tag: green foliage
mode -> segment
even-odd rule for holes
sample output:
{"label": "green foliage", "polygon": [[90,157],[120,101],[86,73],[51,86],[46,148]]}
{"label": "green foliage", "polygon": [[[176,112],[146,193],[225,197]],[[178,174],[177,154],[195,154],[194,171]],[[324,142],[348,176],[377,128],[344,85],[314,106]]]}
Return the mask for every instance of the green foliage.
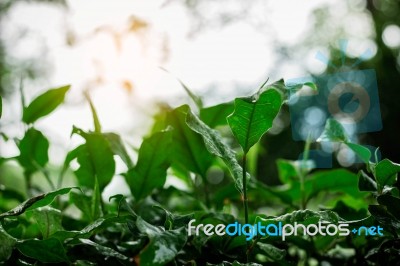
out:
{"label": "green foliage", "polygon": [[[23,171],[23,189],[0,185],[0,264],[13,265],[19,264],[36,265],[47,263],[86,265],[226,265],[285,265],[292,264],[307,265],[316,260],[332,264],[375,265],[396,263],[400,230],[400,197],[398,176],[400,165],[387,159],[371,162],[371,152],[364,147],[351,142],[342,125],[335,120],[329,119],[319,141],[338,142],[348,146],[365,162],[366,167],[357,173],[341,168],[322,170],[315,169],[315,163],[307,158],[295,161],[284,159],[276,160],[280,185],[270,186],[258,180],[255,172],[252,178],[246,169],[246,157],[249,151],[270,128],[289,92],[307,86],[316,89],[315,84],[302,84],[287,88],[282,81],[264,86],[254,95],[204,108],[200,98],[182,84],[199,109],[197,114],[187,104],[176,108],[164,107],[155,117],[154,125],[138,149],[136,165],[128,154],[135,152],[126,148],[120,135],[112,132],[103,132],[99,117],[88,94],[86,96],[93,115],[93,132],[73,127],[71,135],[78,135],[83,142],[66,153],[63,165],[58,168],[50,164],[48,153],[50,146],[47,136],[29,124],[21,139],[14,138],[20,154],[12,158],[0,158],[2,168],[16,167],[8,161],[15,160]],[[384,230],[384,236],[317,236],[292,235],[285,241],[276,236],[256,237],[247,241],[244,235],[207,236],[203,231],[198,235],[188,234],[188,224],[193,218],[196,224],[218,224],[247,223],[267,226],[273,223],[310,225],[325,222],[336,224],[344,221],[354,227],[380,225]],[[48,114],[61,104],[69,86],[45,92],[24,109],[23,123],[30,124]],[[106,203],[103,199],[105,189],[116,174],[116,156],[120,157],[126,168],[122,174],[131,192],[128,196],[114,195]],[[76,187],[61,187],[64,178],[71,175]],[[13,180],[14,172],[5,170],[0,177],[0,181],[6,178]],[[236,148],[243,148],[242,165],[237,160]],[[262,149],[253,149],[254,155],[248,157],[256,160]],[[312,144],[307,140],[304,153],[308,153]],[[171,185],[176,178],[183,189]],[[45,177],[46,186],[35,180]],[[78,168],[70,169],[73,162],[77,163]]]}
{"label": "green foliage", "polygon": [[60,87],[56,89],[51,89],[42,94],[33,100],[28,106],[23,108],[23,116],[22,121],[28,124],[33,123],[40,118],[49,114],[61,104],[64,100],[65,95],[70,88],[68,84],[67,86]]}
{"label": "green foliage", "polygon": [[[271,128],[274,119],[278,113],[283,102],[283,97],[273,84],[264,88],[263,85],[257,93],[249,97],[239,98],[235,99],[235,108],[233,113],[227,117],[228,123],[232,131],[245,153],[247,153],[252,146],[257,143],[262,136],[264,134]],[[279,82],[283,84],[283,80]]]}
{"label": "green foliage", "polygon": [[166,180],[167,170],[170,164],[171,146],[172,134],[171,130],[154,133],[150,138],[144,140],[139,150],[139,158],[135,167],[130,169],[125,175],[125,179],[129,186],[132,193],[136,200],[140,200],[151,194],[155,188],[161,188],[164,184]]}

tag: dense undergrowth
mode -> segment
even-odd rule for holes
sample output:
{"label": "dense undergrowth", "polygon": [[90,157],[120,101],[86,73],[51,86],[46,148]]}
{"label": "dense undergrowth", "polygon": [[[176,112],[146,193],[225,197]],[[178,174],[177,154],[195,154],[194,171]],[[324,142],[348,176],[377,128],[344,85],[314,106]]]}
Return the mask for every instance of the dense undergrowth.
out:
{"label": "dense undergrowth", "polygon": [[[209,107],[203,107],[201,99],[194,95],[185,87],[195,104],[192,108],[187,104],[174,109],[163,105],[154,118],[154,124],[138,149],[136,162],[130,157],[132,153],[116,132],[103,132],[90,96],[86,95],[93,114],[94,130],[73,127],[71,135],[82,137],[82,144],[67,153],[63,165],[56,170],[48,165],[49,139],[35,127],[35,122],[49,114],[63,102],[69,86],[49,90],[24,107],[21,123],[25,125],[25,135],[20,139],[3,135],[6,141],[15,141],[20,153],[14,158],[0,158],[2,183],[9,184],[15,178],[12,171],[7,171],[17,163],[24,171],[24,185],[16,188],[0,184],[0,265],[40,265],[46,263],[85,265],[284,265],[298,264],[309,265],[325,262],[331,265],[392,265],[398,262],[400,247],[399,237],[400,215],[399,183],[397,177],[400,165],[385,159],[380,161],[367,149],[350,141],[342,126],[335,120],[329,119],[319,140],[334,142],[347,146],[355,152],[363,162],[363,169],[356,173],[343,168],[324,170],[314,169],[313,164],[307,157],[311,141],[305,143],[304,159],[295,161],[281,159],[276,162],[282,185],[270,187],[257,180],[249,169],[258,154],[251,149],[270,128],[289,94],[303,86],[286,87],[282,80],[269,85],[264,84],[254,95]],[[349,224],[349,229],[374,226],[383,227],[383,235],[375,234],[324,235],[306,236],[302,234],[289,236],[284,240],[279,236],[255,236],[246,242],[246,235],[209,236],[202,232],[197,236],[188,231],[188,222],[194,219],[194,224],[230,224],[235,222],[266,225],[275,223],[308,225],[323,222]],[[116,195],[104,200],[101,194],[116,174],[123,176],[131,192],[130,196]],[[126,166],[127,172],[116,173],[116,160],[121,160]],[[66,176],[75,176],[75,186],[64,187]],[[184,190],[165,183],[169,178],[184,185]],[[35,178],[47,182],[46,186],[38,186]],[[51,191],[44,191],[43,187],[50,187]]]}

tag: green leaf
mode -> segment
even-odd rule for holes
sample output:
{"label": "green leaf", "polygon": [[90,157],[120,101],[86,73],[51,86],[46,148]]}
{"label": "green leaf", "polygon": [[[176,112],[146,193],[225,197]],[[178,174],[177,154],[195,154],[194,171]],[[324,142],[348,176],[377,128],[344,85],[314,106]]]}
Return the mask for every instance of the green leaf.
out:
{"label": "green leaf", "polygon": [[77,187],[70,187],[68,188],[64,188],[44,194],[39,195],[35,197],[29,199],[19,205],[13,209],[7,212],[0,214],[0,219],[5,217],[12,216],[17,216],[25,212],[26,211],[33,210],[42,207],[46,206],[52,203],[55,198],[60,195],[63,195],[69,193],[72,189]]}
{"label": "green leaf", "polygon": [[170,161],[172,133],[171,129],[166,131],[158,132],[143,141],[139,150],[138,162],[135,167],[129,170],[125,176],[125,178],[136,200],[139,200],[151,194],[154,189],[162,187],[166,180],[167,170],[169,167]]}
{"label": "green leaf", "polygon": [[195,132],[201,135],[207,150],[211,153],[221,158],[227,166],[234,180],[236,187],[241,193],[243,189],[242,176],[242,167],[238,163],[234,151],[227,146],[223,141],[218,131],[214,130],[210,128],[199,119],[189,110],[187,112],[186,121],[187,125]]}
{"label": "green leaf", "polygon": [[92,114],[94,126],[94,132],[97,133],[101,133],[101,126],[96,110],[88,92],[86,90],[85,95],[85,96],[87,100],[89,103]]}
{"label": "green leaf", "polygon": [[317,141],[322,142],[322,141],[333,142],[348,142],[348,137],[345,130],[341,124],[337,121],[334,119],[328,119],[326,122],[324,130],[321,135],[317,140]]}
{"label": "green leaf", "polygon": [[87,195],[82,192],[78,193],[74,192],[70,192],[70,201],[82,212],[83,216],[87,218],[87,220],[92,221],[96,220],[93,216],[91,205],[92,201],[92,199],[91,195]]}
{"label": "green leaf", "polygon": [[374,171],[375,171],[375,176],[378,183],[382,188],[387,185],[393,185],[396,181],[396,174],[400,172],[400,164],[397,164],[387,159],[384,159],[377,164]]}
{"label": "green leaf", "polygon": [[78,183],[83,186],[93,189],[95,184],[95,178],[97,178],[101,192],[111,180],[114,175],[115,169],[115,163],[110,145],[106,138],[101,134],[95,133],[87,133],[79,129],[74,127],[73,133],[76,133],[82,136],[86,141],[83,147],[79,149],[77,159],[80,166],[75,172],[78,178]]}
{"label": "green leaf", "polygon": [[133,167],[133,163],[126,149],[122,139],[121,138],[118,134],[112,133],[103,133],[103,136],[107,139],[114,154],[119,156],[129,169]]}
{"label": "green leaf", "polygon": [[393,215],[396,219],[400,221],[400,198],[392,196],[393,195],[384,194],[386,195],[382,195],[378,196],[377,200],[379,204],[386,206],[388,212]]}
{"label": "green leaf", "polygon": [[339,122],[334,119],[328,119],[325,126],[324,130],[321,135],[317,140],[319,142],[325,141],[338,142],[346,144],[363,162],[368,164],[371,157],[371,153],[369,149],[361,145],[357,144],[351,142],[343,126]]}
{"label": "green leaf", "polygon": [[345,142],[345,143],[349,148],[355,152],[355,154],[359,156],[363,162],[368,164],[371,157],[371,153],[369,149],[361,145],[352,143],[350,142]]}
{"label": "green leaf", "polygon": [[260,250],[263,251],[263,255],[264,254],[273,261],[277,261],[281,260],[285,257],[286,253],[286,251],[278,248],[270,244],[258,242],[257,244]]}
{"label": "green leaf", "polygon": [[61,211],[50,207],[45,207],[37,209],[36,209],[32,211],[31,216],[35,219],[40,231],[41,231],[44,240],[45,239],[46,239],[56,232],[64,230],[61,224],[62,216]]}
{"label": "green leaf", "polygon": [[70,89],[70,85],[65,86],[54,89],[50,89],[33,100],[23,111],[23,122],[29,124],[33,123],[38,119],[49,114],[64,101],[65,93]]}
{"label": "green leaf", "polygon": [[262,136],[264,134],[272,127],[273,121],[277,115],[283,102],[282,96],[278,89],[275,89],[273,85],[267,87],[267,89],[263,91],[261,90],[252,96],[243,98],[235,98],[235,109],[233,113],[227,117],[228,123],[234,135],[246,154],[252,146],[257,143]]}
{"label": "green leaf", "polygon": [[101,215],[102,217],[102,208],[101,210],[102,203],[102,199],[99,185],[97,177],[95,179],[95,183],[93,191],[91,206],[90,211],[91,209],[91,215],[94,219],[98,219]]}
{"label": "green leaf", "polygon": [[0,94],[0,120],[2,116],[3,103],[2,98],[2,97]]}
{"label": "green leaf", "polygon": [[140,266],[160,266],[165,265],[169,262],[175,258],[175,257],[185,244],[187,240],[187,233],[186,228],[182,227],[178,229],[166,231],[158,227],[152,225],[143,220],[141,217],[138,217],[136,223],[137,226],[140,232],[148,236],[150,240],[150,242],[146,247],[140,254]]}
{"label": "green leaf", "polygon": [[1,222],[0,224],[0,244],[1,242],[0,249],[0,263],[8,260],[10,257],[12,253],[13,248],[17,242],[17,240],[8,234],[3,228]]}
{"label": "green leaf", "polygon": [[377,185],[375,181],[362,170],[360,170],[358,174],[359,181],[358,182],[358,187],[360,191],[370,191],[372,192],[377,191]]}
{"label": "green leaf", "polygon": [[56,263],[67,262],[69,261],[64,248],[61,242],[57,239],[53,238],[42,240],[35,240],[37,239],[29,240],[24,240],[23,242],[19,242],[16,246],[19,251],[26,256],[37,260],[44,263]]}
{"label": "green leaf", "polygon": [[213,106],[212,106],[206,108],[202,108],[200,111],[200,119],[207,125],[212,128],[215,128],[216,126],[227,125],[227,116],[231,114],[234,110],[234,106],[233,102],[227,102],[229,103],[224,103]]}
{"label": "green leaf", "polygon": [[92,241],[88,239],[79,239],[80,242],[86,245],[94,247],[100,254],[105,256],[108,257],[114,257],[122,260],[126,260],[129,258],[124,255],[118,252],[111,248],[103,246]]}
{"label": "green leaf", "polygon": [[47,163],[49,159],[48,156],[49,142],[45,136],[39,131],[31,127],[25,134],[22,140],[19,142],[18,147],[20,151],[20,155],[16,158],[20,164],[25,170],[28,176],[29,175],[38,170],[39,167],[44,167]]}
{"label": "green leaf", "polygon": [[173,127],[172,139],[173,145],[171,148],[173,156],[172,157],[172,163],[180,166],[181,168],[186,169],[194,173],[198,174],[204,178],[213,161],[212,157],[208,151],[201,136],[192,130],[186,123],[186,116],[190,109],[188,105],[183,105],[167,113],[167,124]]}

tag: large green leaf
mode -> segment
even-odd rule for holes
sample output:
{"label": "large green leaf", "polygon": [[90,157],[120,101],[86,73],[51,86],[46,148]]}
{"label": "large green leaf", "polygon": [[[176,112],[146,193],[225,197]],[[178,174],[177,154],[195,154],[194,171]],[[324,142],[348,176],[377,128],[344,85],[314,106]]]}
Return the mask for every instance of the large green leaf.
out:
{"label": "large green leaf", "polygon": [[242,167],[238,163],[234,151],[225,144],[222,139],[218,131],[211,129],[189,110],[187,112],[186,121],[187,125],[195,132],[201,135],[204,141],[206,147],[209,152],[219,157],[224,161],[228,168],[234,180],[236,187],[241,193],[243,189],[242,176]]}
{"label": "large green leaf", "polygon": [[66,86],[60,87],[55,89],[51,89],[42,94],[33,100],[23,111],[23,121],[28,124],[35,122],[38,119],[49,114],[58,106],[63,102],[66,93],[70,88],[69,84]]}
{"label": "large green leaf", "polygon": [[139,150],[138,162],[135,167],[129,170],[125,176],[125,178],[136,200],[139,200],[149,195],[155,188],[159,188],[163,186],[166,180],[167,170],[170,164],[172,132],[170,129],[166,131],[158,132],[143,141]]}
{"label": "large green leaf", "polygon": [[240,98],[235,98],[235,108],[233,113],[227,117],[228,123],[234,135],[246,154],[252,146],[257,143],[264,133],[265,134],[272,126],[273,122],[279,111],[284,99],[280,91],[275,88],[274,84],[269,86],[265,90],[262,87],[259,92],[250,97]]}
{"label": "large green leaf", "polygon": [[201,120],[207,125],[212,128],[215,128],[216,126],[227,125],[227,116],[231,114],[234,110],[234,106],[233,102],[226,102],[228,103],[224,103],[213,106],[202,108],[199,115]]}
{"label": "large green leaf", "polygon": [[17,239],[16,239],[11,236],[5,231],[0,222],[0,263],[5,261],[8,260],[11,255],[13,248],[17,242]]}
{"label": "large green leaf", "polygon": [[376,179],[381,188],[382,188],[386,185],[393,185],[396,181],[396,176],[400,171],[400,164],[397,164],[387,159],[384,159],[377,164],[374,170]]}
{"label": "large green leaf", "polygon": [[7,212],[0,214],[0,219],[5,217],[12,216],[17,216],[25,212],[26,211],[33,210],[51,204],[56,197],[62,195],[69,193],[74,187],[70,187],[68,188],[64,188],[34,197],[27,200],[19,205],[13,209]]}
{"label": "large green leaf", "polygon": [[146,247],[140,254],[140,265],[145,266],[160,266],[165,265],[172,260],[173,260],[178,253],[183,247],[187,240],[187,233],[186,228],[182,227],[178,229],[166,231],[159,227],[154,226],[144,221],[141,217],[137,217],[136,225],[140,232],[148,236],[150,240],[150,243]]}
{"label": "large green leaf", "polygon": [[43,238],[46,239],[56,232],[64,230],[61,224],[62,219],[62,215],[60,210],[49,207],[41,207],[43,208],[33,210],[31,214],[34,219],[35,219],[40,231],[41,231]]}
{"label": "large green leaf", "polygon": [[109,141],[100,133],[87,133],[79,129],[74,127],[73,133],[76,133],[82,136],[86,141],[84,145],[77,152],[77,160],[80,166],[75,172],[78,178],[78,183],[83,186],[93,189],[97,178],[99,184],[100,190],[103,190],[105,186],[109,183],[114,175],[115,169],[115,163],[112,150]]}
{"label": "large green leaf", "polygon": [[25,170],[28,175],[38,170],[38,168],[43,167],[46,165],[49,159],[48,156],[49,142],[45,136],[39,131],[31,127],[25,134],[22,140],[19,142],[18,147],[20,151],[20,155],[17,158],[18,161]]}
{"label": "large green leaf", "polygon": [[186,123],[186,116],[190,109],[188,105],[183,105],[167,113],[166,123],[174,128],[172,135],[173,145],[171,148],[173,156],[172,157],[172,163],[178,165],[182,168],[205,177],[207,171],[212,164],[213,159],[207,149],[201,136],[192,130]]}
{"label": "large green leaf", "polygon": [[37,239],[30,240],[26,240],[18,243],[16,246],[19,251],[26,256],[37,260],[44,263],[56,263],[67,262],[69,261],[64,248],[61,242],[57,239],[53,238],[42,240],[35,240]]}

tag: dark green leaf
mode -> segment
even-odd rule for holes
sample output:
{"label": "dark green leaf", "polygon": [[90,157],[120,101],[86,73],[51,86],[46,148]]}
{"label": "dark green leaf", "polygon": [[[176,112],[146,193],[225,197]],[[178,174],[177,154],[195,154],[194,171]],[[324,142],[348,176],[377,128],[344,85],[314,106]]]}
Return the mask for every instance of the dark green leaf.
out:
{"label": "dark green leaf", "polygon": [[186,104],[167,113],[167,123],[174,128],[172,135],[173,145],[171,149],[173,155],[171,159],[173,164],[179,165],[184,169],[186,169],[205,178],[207,170],[208,170],[212,163],[213,159],[207,149],[201,136],[188,127],[186,121],[186,117],[190,109]]}
{"label": "dark green leaf", "polygon": [[276,217],[266,219],[259,216],[256,217],[255,223],[261,222],[261,224],[265,225],[273,223],[281,222],[285,224],[287,223],[294,224],[295,222],[306,225],[311,224],[318,223],[319,221],[333,223],[337,224],[340,221],[344,221],[336,213],[328,210],[326,211],[314,211],[305,209],[307,210],[300,210],[289,213]]}
{"label": "dark green leaf", "polygon": [[233,102],[228,102],[205,108],[200,109],[200,119],[207,125],[212,128],[215,128],[216,126],[227,125],[227,116],[231,114],[234,110],[234,106]]}
{"label": "dark green leaf", "polygon": [[50,207],[42,207],[44,208],[40,208],[33,210],[31,214],[36,221],[37,226],[38,225],[39,229],[41,232],[44,239],[48,238],[53,234],[58,231],[62,231],[63,229],[61,222],[62,216],[61,211]]}
{"label": "dark green leaf", "polygon": [[111,180],[114,175],[115,169],[115,163],[110,145],[106,138],[101,134],[95,133],[86,133],[75,127],[72,133],[76,133],[82,136],[86,141],[83,147],[79,149],[77,159],[80,166],[76,172],[79,184],[89,188],[94,188],[95,182],[95,178],[97,178],[99,184],[100,190],[103,190],[105,187]]}
{"label": "dark green leaf", "polygon": [[152,225],[143,220],[142,218],[138,217],[136,224],[140,232],[148,236],[150,240],[150,242],[146,247],[140,254],[140,266],[161,266],[166,264],[175,258],[178,252],[182,249],[185,244],[187,240],[187,232],[184,227],[174,230],[166,231],[158,227]]}
{"label": "dark green leaf", "polygon": [[167,170],[170,164],[172,132],[171,130],[166,130],[168,131],[157,132],[147,139],[144,140],[139,150],[139,154],[138,161],[135,167],[129,170],[125,176],[125,178],[136,200],[139,200],[149,195],[155,188],[159,188],[163,186],[166,180]]}
{"label": "dark green leaf", "polygon": [[375,181],[362,170],[360,170],[358,174],[359,181],[358,182],[358,187],[360,191],[372,191],[372,192],[377,190],[377,185]]}
{"label": "dark green leaf", "polygon": [[21,214],[27,211],[36,209],[40,207],[46,206],[52,203],[55,198],[57,196],[69,193],[74,187],[70,187],[68,188],[64,188],[51,192],[34,197],[27,200],[19,205],[13,209],[7,212],[0,214],[0,218],[11,216],[16,216]]}
{"label": "dark green leaf", "polygon": [[390,195],[384,194],[386,195],[382,195],[378,196],[377,200],[379,204],[386,206],[387,209],[389,213],[393,215],[396,219],[400,221],[400,198],[395,197]]}
{"label": "dark green leaf", "polygon": [[0,263],[5,261],[8,260],[11,255],[14,246],[17,242],[17,240],[11,236],[5,231],[0,222]]}
{"label": "dark green leaf", "polygon": [[58,106],[63,102],[66,93],[70,88],[69,84],[66,86],[60,87],[56,89],[51,89],[42,94],[33,100],[23,111],[23,121],[28,124],[35,122],[38,119],[49,114]]}
{"label": "dark green leaf", "polygon": [[26,256],[37,260],[44,263],[55,263],[68,262],[68,258],[65,250],[61,242],[57,239],[53,238],[42,240],[26,240],[22,242],[19,242],[16,246],[19,251]]}
{"label": "dark green leaf", "polygon": [[23,138],[19,143],[18,147],[20,151],[20,154],[17,158],[18,162],[23,166],[25,170],[28,175],[38,170],[38,168],[43,167],[47,164],[49,158],[48,157],[49,142],[45,136],[39,131],[31,127],[25,134]]}
{"label": "dark green leaf", "polygon": [[103,246],[92,241],[88,239],[79,239],[80,242],[86,245],[94,247],[100,254],[105,256],[108,257],[114,257],[122,260],[126,260],[129,258],[122,254],[108,247]]}
{"label": "dark green leaf", "polygon": [[235,98],[235,108],[233,113],[229,116],[227,118],[228,123],[234,135],[246,154],[252,146],[257,143],[262,136],[264,134],[272,127],[273,121],[277,115],[283,102],[282,94],[272,85],[263,91],[261,90],[252,96],[243,98]]}
{"label": "dark green leaf", "polygon": [[286,253],[286,251],[278,248],[270,244],[258,242],[257,244],[260,250],[263,251],[264,254],[273,261],[277,261],[281,260],[285,257]]}
{"label": "dark green leaf", "polygon": [[186,121],[187,125],[195,132],[201,135],[204,141],[206,147],[209,152],[219,157],[224,161],[232,175],[236,186],[241,193],[243,189],[242,178],[242,167],[238,163],[234,151],[227,146],[223,141],[218,131],[214,130],[210,128],[199,119],[189,110],[187,112]]}
{"label": "dark green leaf", "polygon": [[375,168],[375,176],[378,183],[382,188],[387,185],[393,185],[396,181],[396,174],[400,172],[400,164],[393,163],[393,162],[387,159],[384,159],[377,164]]}

